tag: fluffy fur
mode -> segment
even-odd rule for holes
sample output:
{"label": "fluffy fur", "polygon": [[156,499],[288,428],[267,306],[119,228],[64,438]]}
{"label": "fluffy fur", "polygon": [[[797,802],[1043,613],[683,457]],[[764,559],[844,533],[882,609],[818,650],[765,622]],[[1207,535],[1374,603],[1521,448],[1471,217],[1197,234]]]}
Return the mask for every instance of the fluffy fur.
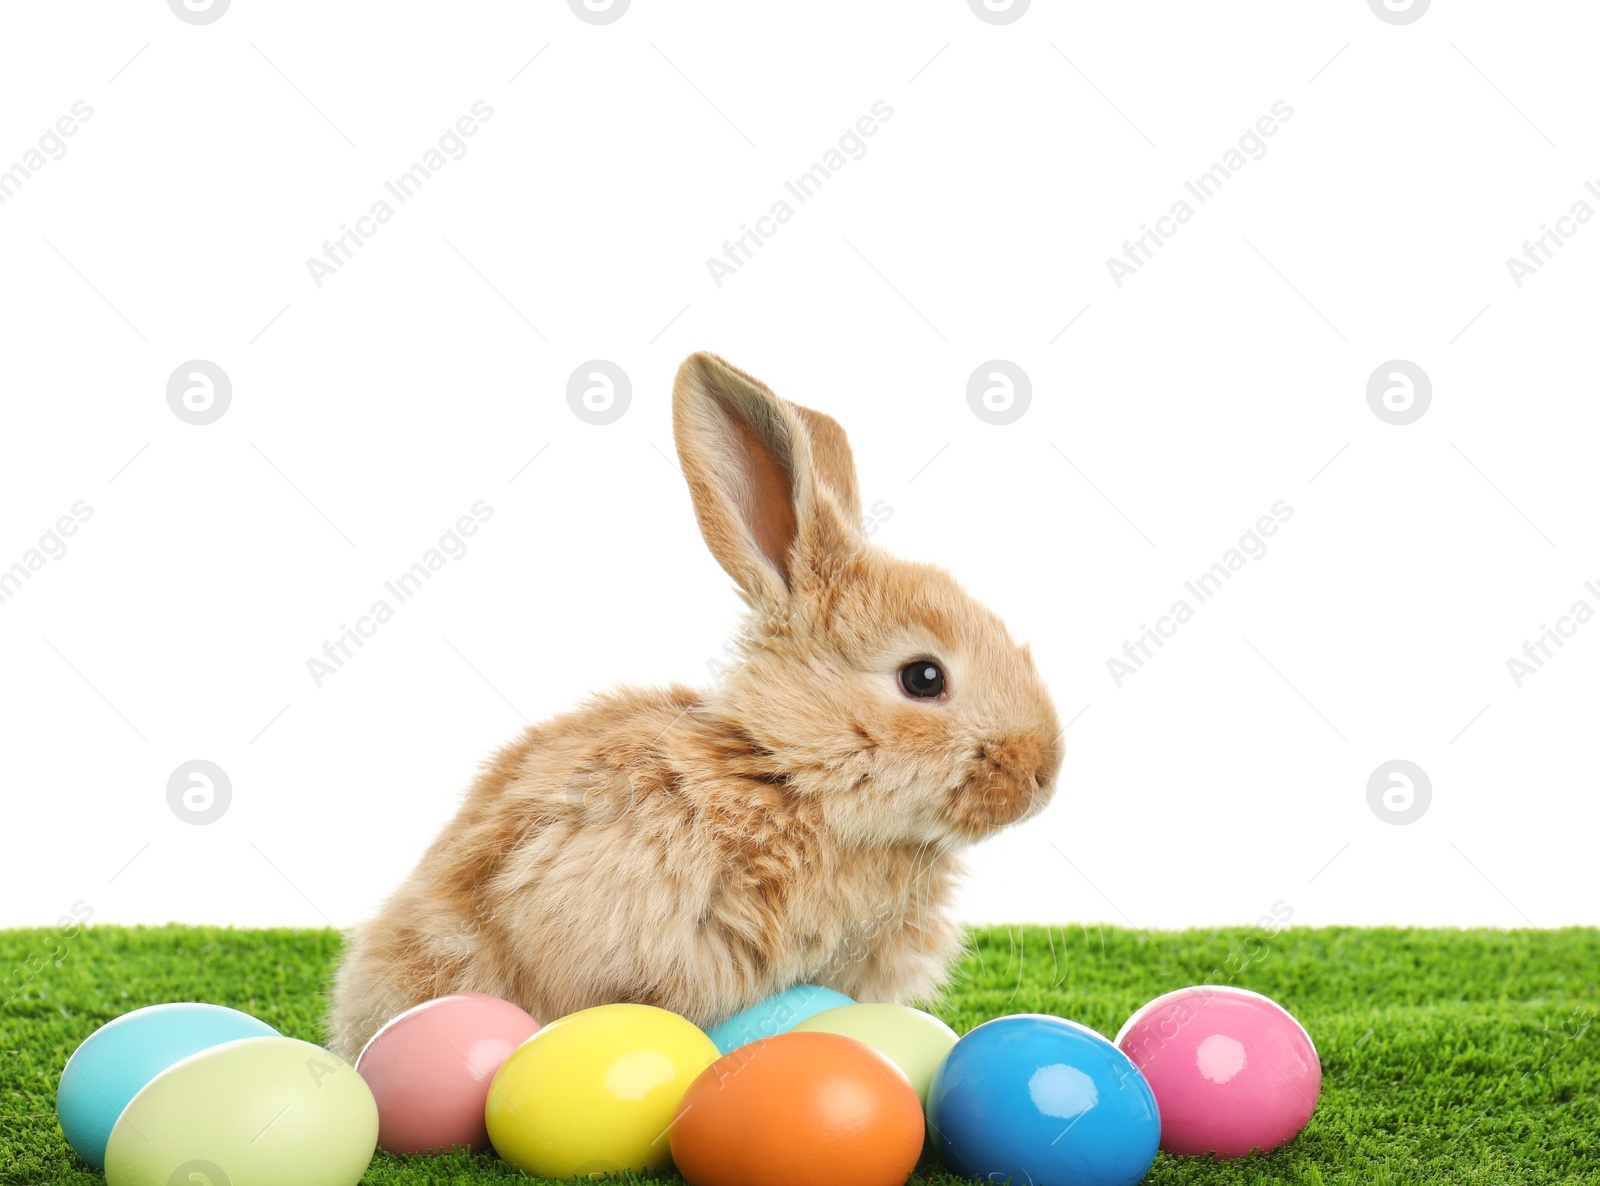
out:
{"label": "fluffy fur", "polygon": [[[863,537],[853,458],[843,430],[827,416],[789,403],[713,355],[695,354],[681,366],[674,390],[675,440],[704,539],[751,607],[741,635],[742,660],[715,689],[618,690],[528,730],[485,765],[455,818],[376,917],[354,933],[336,977],[329,1027],[333,1049],[350,1059],[389,1017],[432,997],[471,990],[507,998],[544,1020],[604,1002],[658,1004],[706,1027],[792,983],[817,982],[867,1002],[925,998],[937,990],[961,939],[947,912],[965,844],[1041,810],[1060,766],[1058,718],[1027,650],[942,570],[893,558]],[[940,700],[915,700],[900,690],[899,671],[918,658],[939,662],[948,682]]]}

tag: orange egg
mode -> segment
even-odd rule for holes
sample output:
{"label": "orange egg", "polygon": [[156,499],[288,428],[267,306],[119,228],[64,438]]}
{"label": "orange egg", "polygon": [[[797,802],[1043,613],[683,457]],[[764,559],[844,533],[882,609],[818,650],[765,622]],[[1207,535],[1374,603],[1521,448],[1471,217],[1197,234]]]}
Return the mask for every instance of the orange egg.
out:
{"label": "orange egg", "polygon": [[685,1094],[670,1133],[671,1154],[681,1174],[693,1186],[812,1186],[819,1182],[848,1182],[855,1186],[902,1186],[915,1166],[923,1144],[924,1120],[916,1092],[905,1074],[886,1057],[857,1040],[830,1033],[786,1033],[749,1044],[725,1055],[699,1075]]}

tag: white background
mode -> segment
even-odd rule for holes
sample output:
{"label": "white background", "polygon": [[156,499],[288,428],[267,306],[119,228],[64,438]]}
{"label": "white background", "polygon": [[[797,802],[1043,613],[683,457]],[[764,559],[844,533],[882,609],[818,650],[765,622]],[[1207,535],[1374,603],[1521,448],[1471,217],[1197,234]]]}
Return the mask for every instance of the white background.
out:
{"label": "white background", "polygon": [[[1175,926],[1250,922],[1284,902],[1297,922],[1529,926],[1600,922],[1593,887],[1597,624],[1587,625],[1519,689],[1505,662],[1600,580],[1594,530],[1596,224],[1587,225],[1519,289],[1504,261],[1600,182],[1593,5],[1440,2],[1413,24],[1389,25],[1363,4],[1035,4],[1013,24],[985,24],[960,0],[755,6],[730,0],[639,1],[616,23],[594,27],[555,0],[452,6],[236,2],[216,23],[194,27],[148,2],[8,6],[0,47],[0,169],[17,162],[80,99],[94,115],[0,210],[0,569],[18,561],[80,499],[93,517],[0,608],[1,925],[47,924],[81,900],[99,921],[351,925],[373,910],[449,817],[478,762],[522,728],[613,682],[708,681],[739,604],[699,540],[671,449],[669,381],[687,352],[710,348],[848,427],[882,544],[947,566],[1033,646],[1069,729],[1062,790],[1045,815],[976,849],[962,911],[968,919]],[[481,498],[494,510],[469,547],[318,689],[306,663]],[[1106,664],[1279,499],[1294,510],[1270,544],[1120,689]],[[705,264],[881,99],[894,115],[746,267],[717,287]],[[1281,99],[1294,110],[1266,147],[1120,288],[1105,264]],[[306,265],[480,99],[494,116],[340,271],[316,285]],[[568,409],[567,376],[589,358],[614,360],[633,382],[628,413],[597,428]],[[999,357],[1032,377],[1032,405],[1013,425],[984,424],[966,405],[968,375]],[[168,410],[167,377],[186,359],[213,360],[233,382],[229,410],[201,428]],[[1397,428],[1368,408],[1367,377],[1397,357],[1426,370],[1434,398],[1420,420]],[[198,827],[168,809],[167,777],[191,758],[218,762],[233,784],[226,814]],[[1388,824],[1368,806],[1368,775],[1394,757],[1427,770],[1433,800],[1416,823]]]}

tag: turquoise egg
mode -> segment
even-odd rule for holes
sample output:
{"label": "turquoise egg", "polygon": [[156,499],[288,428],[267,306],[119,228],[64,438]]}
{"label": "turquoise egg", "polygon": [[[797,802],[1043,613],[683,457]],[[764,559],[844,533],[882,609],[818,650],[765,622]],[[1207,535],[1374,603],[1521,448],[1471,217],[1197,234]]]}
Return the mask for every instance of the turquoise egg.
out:
{"label": "turquoise egg", "polygon": [[279,1035],[274,1028],[243,1012],[212,1004],[185,1002],[156,1005],[134,1010],[103,1025],[82,1042],[66,1064],[57,1091],[57,1114],[64,1134],[75,1152],[96,1169],[104,1169],[106,1149],[112,1129],[128,1103],[157,1075],[188,1056],[237,1039]]}
{"label": "turquoise egg", "polygon": [[733,1015],[706,1032],[723,1055],[748,1043],[784,1033],[800,1022],[823,1011],[855,1003],[852,999],[837,991],[814,985],[796,985]]}

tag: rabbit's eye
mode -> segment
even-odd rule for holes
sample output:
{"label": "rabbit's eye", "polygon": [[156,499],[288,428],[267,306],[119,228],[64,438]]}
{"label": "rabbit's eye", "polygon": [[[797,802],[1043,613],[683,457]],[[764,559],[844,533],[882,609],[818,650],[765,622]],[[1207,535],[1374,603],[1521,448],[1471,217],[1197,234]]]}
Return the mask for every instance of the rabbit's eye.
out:
{"label": "rabbit's eye", "polygon": [[945,677],[941,668],[934,662],[925,659],[912,662],[902,669],[900,676],[901,687],[907,695],[915,698],[936,699],[943,693],[945,686]]}

